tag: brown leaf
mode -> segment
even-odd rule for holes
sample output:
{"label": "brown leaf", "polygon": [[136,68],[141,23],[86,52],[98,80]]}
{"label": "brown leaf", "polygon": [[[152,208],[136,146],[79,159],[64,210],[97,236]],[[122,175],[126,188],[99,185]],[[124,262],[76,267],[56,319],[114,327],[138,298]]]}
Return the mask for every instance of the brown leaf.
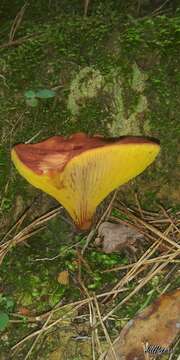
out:
{"label": "brown leaf", "polygon": [[58,282],[62,285],[69,285],[69,272],[66,270],[63,271],[59,273],[57,278]]}
{"label": "brown leaf", "polygon": [[[114,343],[114,349],[116,353],[117,360],[145,360],[146,358],[144,352],[143,343],[145,346],[148,342],[148,346],[156,345],[168,349],[180,330],[180,288],[170,293],[160,296],[154,303],[141,312],[132,320],[130,320],[121,332],[119,336]],[[111,350],[107,352],[106,360],[115,360]]]}
{"label": "brown leaf", "polygon": [[143,235],[134,228],[130,226],[123,224],[116,224],[109,222],[104,222],[99,226],[98,233],[98,238],[95,240],[97,245],[102,241],[102,248],[105,253],[109,253],[114,252],[126,247],[129,247],[133,249],[133,244],[138,240],[143,239]]}
{"label": "brown leaf", "polygon": [[18,313],[21,315],[25,316],[29,316],[30,315],[30,311],[27,307],[23,307],[23,306],[19,308]]}

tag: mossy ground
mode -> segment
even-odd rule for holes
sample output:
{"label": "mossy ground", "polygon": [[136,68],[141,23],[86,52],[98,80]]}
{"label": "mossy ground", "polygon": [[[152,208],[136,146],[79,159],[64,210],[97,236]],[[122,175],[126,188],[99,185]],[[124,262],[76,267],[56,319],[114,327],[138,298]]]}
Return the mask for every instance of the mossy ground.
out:
{"label": "mossy ground", "polygon": [[[114,0],[103,4],[91,4],[89,17],[83,17],[83,10],[79,1],[67,2],[53,2],[41,1],[33,1],[27,8],[22,22],[15,35],[16,40],[28,34],[30,39],[22,40],[21,44],[0,49],[0,161],[1,229],[2,235],[10,228],[23,210],[33,202],[41,193],[34,189],[19,176],[11,164],[10,149],[13,144],[26,141],[37,135],[35,142],[55,134],[67,135],[79,131],[84,131],[90,134],[98,133],[106,135],[145,135],[157,138],[161,143],[161,155],[151,168],[127,186],[122,188],[122,196],[132,202],[136,191],[141,202],[147,209],[155,207],[156,202],[162,202],[167,206],[172,206],[177,209],[179,205],[179,177],[178,166],[179,158],[178,151],[180,132],[179,116],[180,112],[180,64],[179,60],[180,42],[180,10],[163,16],[138,18],[135,10],[130,1],[127,6],[119,5]],[[83,235],[74,235],[72,228],[61,219],[50,220],[45,230],[33,237],[29,243],[30,247],[22,246],[13,249],[1,266],[1,278],[3,296],[14,301],[14,312],[24,305],[37,313],[47,311],[62,298],[66,301],[73,301],[79,299],[80,291],[75,280],[76,269],[75,262],[77,255],[74,249],[66,251],[67,246],[84,239]],[[105,255],[98,253],[92,248],[87,254],[87,260],[91,265],[92,271],[86,284],[91,290],[99,290],[117,281],[119,274],[102,276],[100,272],[103,267],[107,268],[115,264],[124,263],[128,260],[125,255]],[[1,44],[6,43],[13,19],[23,4],[19,1],[13,1],[13,5],[6,2],[0,6],[0,16],[3,20]],[[1,345],[2,351],[7,354],[12,344],[29,332],[28,326],[24,320],[15,327],[12,323]],[[38,106],[34,108],[28,106],[25,101],[25,91],[40,88],[55,89],[56,95],[53,99],[40,100]],[[122,316],[131,318],[145,301],[143,294],[136,296],[131,304],[124,308]],[[67,268],[71,273],[71,286],[67,288],[57,282],[58,273]],[[44,196],[36,210],[36,216],[56,205],[50,201],[48,197]],[[36,258],[52,257],[58,253],[63,255],[53,261],[35,261]],[[21,353],[17,359],[24,359]]]}

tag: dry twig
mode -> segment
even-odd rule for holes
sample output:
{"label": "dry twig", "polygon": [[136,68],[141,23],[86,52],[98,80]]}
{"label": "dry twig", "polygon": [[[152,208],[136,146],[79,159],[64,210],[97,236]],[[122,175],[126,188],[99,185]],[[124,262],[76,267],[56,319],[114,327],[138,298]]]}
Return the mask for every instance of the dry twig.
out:
{"label": "dry twig", "polygon": [[0,243],[0,264],[1,264],[5,256],[10,250],[13,247],[25,241],[32,236],[43,229],[44,229],[46,222],[53,218],[59,214],[62,208],[63,207],[59,207],[53,210],[52,210],[41,216],[37,219],[33,221],[23,229],[18,232],[18,233],[8,240],[7,239],[13,230],[15,230],[24,219],[26,215],[26,213],[22,215],[22,216],[16,223],[7,233],[3,238]]}
{"label": "dry twig", "polygon": [[15,34],[20,26],[25,12],[26,8],[28,4],[28,1],[25,2],[25,3],[17,14],[14,20],[10,30],[9,37],[9,42],[12,43],[14,39],[15,35]]}

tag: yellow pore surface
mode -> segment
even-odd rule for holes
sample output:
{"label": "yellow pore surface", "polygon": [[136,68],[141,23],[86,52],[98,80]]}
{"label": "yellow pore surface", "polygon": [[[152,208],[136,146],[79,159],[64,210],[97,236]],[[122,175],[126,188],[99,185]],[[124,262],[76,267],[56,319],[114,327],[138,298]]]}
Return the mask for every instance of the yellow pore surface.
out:
{"label": "yellow pore surface", "polygon": [[[150,143],[114,144],[86,151],[76,156],[69,161],[61,172],[56,171],[53,175],[44,170],[43,175],[38,175],[20,161],[14,149],[12,151],[12,160],[20,174],[28,180],[33,185],[49,194],[62,204],[69,213],[79,228],[85,229],[90,227],[92,218],[98,204],[112,191],[136,176],[142,172],[146,167],[152,163],[159,152],[160,148],[158,144],[149,142]],[[43,159],[40,167],[43,169]]]}

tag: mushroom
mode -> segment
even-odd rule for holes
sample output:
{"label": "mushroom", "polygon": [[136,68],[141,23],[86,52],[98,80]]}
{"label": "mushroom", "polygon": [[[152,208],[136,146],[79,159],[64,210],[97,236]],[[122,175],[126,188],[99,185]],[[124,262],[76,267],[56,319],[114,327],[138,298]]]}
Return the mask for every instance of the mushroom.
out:
{"label": "mushroom", "polygon": [[92,218],[99,203],[112,191],[136,176],[142,172],[146,167],[152,163],[159,152],[160,148],[158,142],[141,137],[134,137],[132,136],[106,139],[99,135],[96,135],[91,137],[84,133],[77,133],[67,138],[60,136],[54,136],[44,141],[34,144],[19,144],[13,147],[11,152],[12,160],[19,173],[34,186],[44,191],[53,197],[64,206],[73,219],[78,228],[83,229],[88,229],[92,223]]}

